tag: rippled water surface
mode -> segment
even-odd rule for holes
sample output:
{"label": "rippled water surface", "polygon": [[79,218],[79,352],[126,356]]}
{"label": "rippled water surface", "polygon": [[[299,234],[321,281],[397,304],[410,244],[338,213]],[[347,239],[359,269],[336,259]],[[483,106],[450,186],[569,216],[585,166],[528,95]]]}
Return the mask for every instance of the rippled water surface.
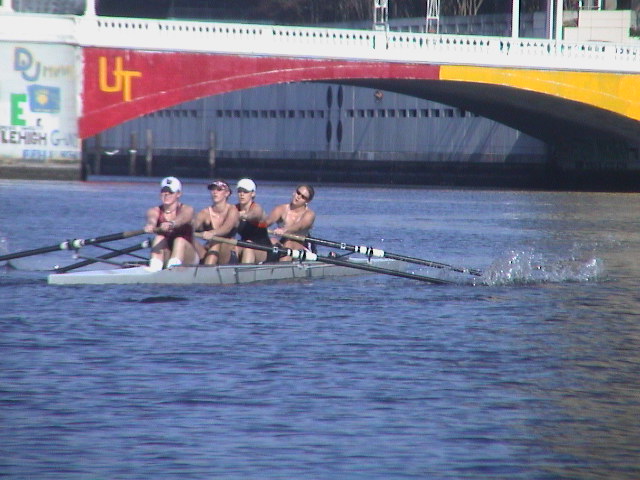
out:
{"label": "rippled water surface", "polygon": [[[224,287],[188,286],[47,286],[45,269],[73,261],[68,253],[54,253],[13,261],[14,268],[0,267],[0,477],[51,479],[297,479],[385,479],[408,478],[469,479],[640,479],[640,232],[640,194],[618,194],[339,187],[318,185],[313,205],[318,214],[315,236],[377,247],[396,253],[484,270],[480,279],[411,265],[409,271],[454,280],[454,285],[437,286],[383,275]],[[85,238],[141,228],[146,208],[157,202],[157,182],[94,181],[83,183],[0,181],[0,253],[51,245],[70,238]],[[267,209],[288,200],[294,184],[259,185],[258,199]],[[204,181],[187,183],[183,200],[199,209],[209,201]],[[127,246],[140,240],[131,239],[114,245]]]}

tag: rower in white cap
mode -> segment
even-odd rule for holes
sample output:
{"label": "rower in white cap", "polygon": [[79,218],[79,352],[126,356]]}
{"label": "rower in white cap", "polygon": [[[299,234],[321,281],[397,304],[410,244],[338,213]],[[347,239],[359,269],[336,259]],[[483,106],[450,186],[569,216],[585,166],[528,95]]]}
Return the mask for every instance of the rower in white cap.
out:
{"label": "rower in white cap", "polygon": [[[242,241],[255,243],[261,245],[268,246],[272,246],[267,230],[265,221],[265,212],[261,205],[255,201],[256,195],[256,185],[254,181],[248,178],[244,178],[239,180],[236,187],[239,201],[236,206],[239,213],[240,221],[238,228],[238,233]],[[267,258],[271,256],[267,252],[254,249],[237,246],[236,252],[241,263],[262,263],[266,261],[276,261],[276,258]]]}
{"label": "rower in white cap", "polygon": [[149,270],[158,271],[164,268],[170,268],[184,264],[196,264],[200,262],[194,246],[192,221],[194,214],[194,210],[191,206],[180,202],[182,194],[182,183],[175,177],[165,177],[160,184],[161,188],[160,193],[161,204],[147,210],[146,216],[147,220],[144,228],[145,232],[157,234],[153,240],[149,266]]}

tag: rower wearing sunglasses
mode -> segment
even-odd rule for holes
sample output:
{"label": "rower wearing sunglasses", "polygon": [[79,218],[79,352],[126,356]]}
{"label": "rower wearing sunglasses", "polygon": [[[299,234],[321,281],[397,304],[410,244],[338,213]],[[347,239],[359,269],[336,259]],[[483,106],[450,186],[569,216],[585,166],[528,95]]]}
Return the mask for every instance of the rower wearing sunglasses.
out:
{"label": "rower wearing sunglasses", "polygon": [[[304,236],[308,236],[315,221],[315,212],[309,208],[309,203],[313,200],[314,194],[314,189],[311,185],[302,184],[295,189],[290,202],[286,204],[279,205],[274,208],[266,219],[267,226],[277,223],[278,227],[272,231],[277,236],[285,234]],[[279,243],[285,248],[289,248],[295,250],[304,249],[308,249],[308,246],[287,238],[281,237]],[[281,261],[291,260],[291,257],[281,257]]]}

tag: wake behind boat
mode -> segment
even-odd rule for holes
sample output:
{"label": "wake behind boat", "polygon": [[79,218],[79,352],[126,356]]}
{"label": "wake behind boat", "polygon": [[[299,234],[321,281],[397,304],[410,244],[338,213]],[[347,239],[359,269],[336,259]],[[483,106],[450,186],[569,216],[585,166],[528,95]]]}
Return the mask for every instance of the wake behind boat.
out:
{"label": "wake behind boat", "polygon": [[150,271],[146,266],[78,271],[66,273],[56,273],[48,275],[48,283],[55,285],[93,285],[116,284],[168,284],[191,285],[199,284],[214,285],[228,285],[281,280],[308,279],[318,279],[330,277],[340,277],[358,275],[365,273],[376,273],[374,269],[382,268],[391,272],[404,272],[403,264],[398,261],[387,259],[350,258],[342,260],[343,265],[329,264],[317,261],[289,262],[271,263],[258,265],[254,264],[244,264],[213,266],[204,265],[175,267],[158,271]]}

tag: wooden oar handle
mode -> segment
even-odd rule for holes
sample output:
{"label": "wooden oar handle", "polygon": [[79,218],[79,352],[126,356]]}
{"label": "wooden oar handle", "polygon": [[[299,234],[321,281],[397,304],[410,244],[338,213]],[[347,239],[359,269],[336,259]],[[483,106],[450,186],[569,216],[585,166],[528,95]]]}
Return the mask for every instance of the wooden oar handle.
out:
{"label": "wooden oar handle", "polygon": [[288,233],[277,234],[272,230],[268,230],[268,233],[273,236],[278,236],[297,241],[301,243],[303,243],[306,241],[306,237]]}
{"label": "wooden oar handle", "polygon": [[208,241],[212,241],[216,242],[229,244],[234,246],[238,245],[238,241],[234,239],[225,237],[216,236],[214,235],[210,238],[205,238],[203,234],[207,232],[194,232],[194,236]]}

